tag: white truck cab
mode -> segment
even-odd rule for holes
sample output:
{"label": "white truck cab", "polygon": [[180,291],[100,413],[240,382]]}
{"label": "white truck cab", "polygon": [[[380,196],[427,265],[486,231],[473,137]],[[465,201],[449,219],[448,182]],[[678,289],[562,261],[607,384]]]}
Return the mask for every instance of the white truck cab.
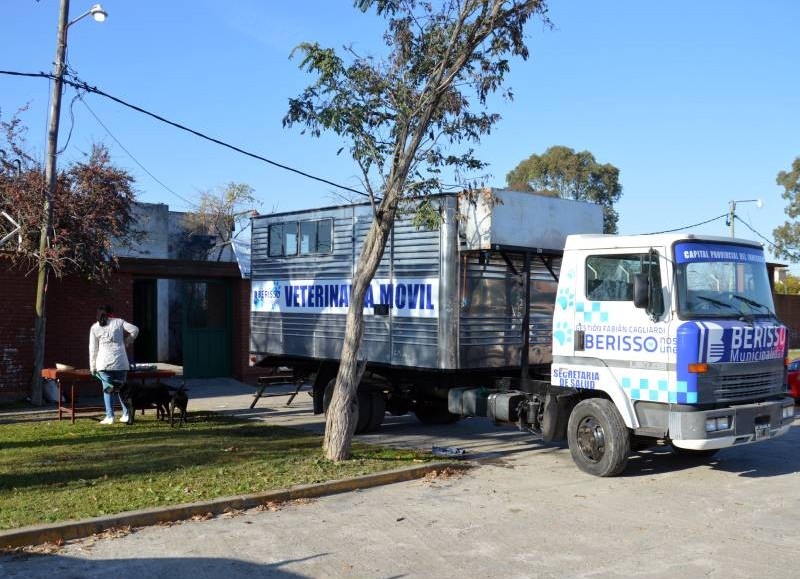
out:
{"label": "white truck cab", "polygon": [[576,391],[582,400],[571,411],[567,433],[573,456],[581,469],[603,476],[615,474],[624,468],[629,448],[611,449],[615,438],[626,438],[621,422],[631,442],[647,438],[668,440],[677,451],[710,453],[719,449],[776,437],[787,432],[794,415],[794,401],[785,395],[785,360],[787,353],[787,328],[777,321],[762,248],[753,242],[739,239],[674,234],[646,236],[574,235],[567,237],[553,316],[553,357],[551,386]]}

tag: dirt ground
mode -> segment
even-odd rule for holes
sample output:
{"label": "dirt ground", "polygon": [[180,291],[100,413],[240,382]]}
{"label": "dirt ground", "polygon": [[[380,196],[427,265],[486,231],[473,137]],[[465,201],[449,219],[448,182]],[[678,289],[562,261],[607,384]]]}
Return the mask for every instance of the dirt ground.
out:
{"label": "dirt ground", "polygon": [[[679,457],[662,448],[634,454],[623,477],[605,479],[591,477],[576,469],[566,447],[543,447],[510,428],[475,419],[440,428],[423,427],[409,417],[390,418],[379,434],[361,436],[361,440],[428,448],[432,445],[463,447],[476,466],[464,475],[444,474],[427,479],[197,521],[114,533],[30,552],[0,557],[0,578],[72,577],[275,578],[314,577],[381,579],[405,577],[514,578],[543,577],[800,577],[800,555],[797,548],[800,520],[800,419],[786,436],[762,444],[728,449],[706,462]],[[321,429],[321,419],[310,416],[310,400],[303,392],[288,409],[283,398],[262,399],[251,412],[252,388],[226,398],[204,393],[202,385],[194,385],[194,409],[205,406],[278,423],[304,424],[306,428]]]}

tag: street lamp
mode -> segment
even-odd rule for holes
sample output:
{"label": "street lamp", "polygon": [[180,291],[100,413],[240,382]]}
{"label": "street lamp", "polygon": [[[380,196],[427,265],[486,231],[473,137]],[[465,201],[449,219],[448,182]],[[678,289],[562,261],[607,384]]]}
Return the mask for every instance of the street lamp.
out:
{"label": "street lamp", "polygon": [[45,174],[46,181],[43,208],[43,216],[40,234],[38,258],[38,270],[35,309],[34,360],[34,373],[32,377],[31,402],[36,405],[41,405],[41,372],[44,361],[45,327],[45,291],[48,265],[47,252],[52,221],[52,201],[55,195],[57,180],[56,165],[57,145],[65,59],[67,40],[67,31],[69,27],[90,14],[95,21],[103,22],[108,15],[99,4],[95,4],[92,8],[69,22],[69,0],[61,0],[56,51],[53,75],[54,79],[50,105]]}
{"label": "street lamp", "polygon": [[730,236],[735,238],[735,227],[734,225],[736,216],[735,214],[737,203],[747,203],[752,202],[756,203],[757,207],[760,208],[764,205],[761,199],[748,199],[746,200],[733,200],[729,201],[728,224],[730,228]]}

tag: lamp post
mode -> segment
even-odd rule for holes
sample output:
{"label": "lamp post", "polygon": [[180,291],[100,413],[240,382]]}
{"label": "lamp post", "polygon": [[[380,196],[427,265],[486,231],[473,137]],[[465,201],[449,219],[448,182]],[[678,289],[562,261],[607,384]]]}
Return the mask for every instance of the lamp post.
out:
{"label": "lamp post", "polygon": [[728,224],[730,228],[730,237],[735,237],[735,213],[737,204],[743,203],[747,203],[751,202],[756,203],[757,207],[760,208],[764,205],[761,199],[748,199],[746,200],[733,200],[729,201]]}
{"label": "lamp post", "polygon": [[73,24],[90,15],[98,22],[103,22],[107,16],[100,4],[96,4],[90,9],[73,20],[69,21],[69,0],[61,0],[55,60],[53,73],[54,81],[50,104],[45,173],[45,186],[42,221],[39,244],[38,261],[38,271],[35,306],[34,361],[34,373],[32,377],[31,402],[36,405],[42,404],[41,374],[44,361],[45,329],[45,298],[48,267],[47,254],[49,243],[49,235],[52,224],[52,205],[57,183],[56,158],[63,80],[68,28]]}

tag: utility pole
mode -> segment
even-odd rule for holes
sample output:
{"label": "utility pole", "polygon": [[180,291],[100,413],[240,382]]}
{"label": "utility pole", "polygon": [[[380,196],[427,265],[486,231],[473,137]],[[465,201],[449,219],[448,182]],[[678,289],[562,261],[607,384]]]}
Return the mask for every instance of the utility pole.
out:
{"label": "utility pole", "polygon": [[96,21],[103,22],[107,15],[100,5],[96,3],[91,9],[69,22],[69,0],[60,0],[60,5],[55,60],[53,72],[54,81],[50,104],[45,171],[45,185],[38,255],[38,269],[35,304],[34,349],[34,367],[31,385],[31,403],[38,406],[42,404],[42,388],[41,373],[44,363],[46,328],[46,295],[48,276],[50,265],[48,260],[49,236],[52,228],[53,204],[57,186],[57,148],[65,59],[67,43],[67,34],[69,26],[89,15],[93,16]]}
{"label": "utility pole", "polygon": [[46,322],[46,290],[49,267],[47,255],[53,210],[52,206],[57,184],[57,146],[63,83],[63,77],[69,9],[69,0],[61,0],[58,28],[56,52],[53,75],[54,81],[50,104],[45,173],[45,185],[42,220],[40,233],[35,308],[34,349],[34,368],[31,386],[31,403],[38,406],[42,404],[42,387],[41,374],[44,362]]}

